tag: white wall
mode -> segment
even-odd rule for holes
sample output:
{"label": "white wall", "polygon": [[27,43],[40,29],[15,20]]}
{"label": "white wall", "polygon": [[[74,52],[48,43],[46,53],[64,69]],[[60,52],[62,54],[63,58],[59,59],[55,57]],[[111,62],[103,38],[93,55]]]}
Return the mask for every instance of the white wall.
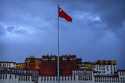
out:
{"label": "white wall", "polygon": [[16,68],[16,63],[12,62],[4,62],[2,63],[3,62],[0,63],[1,67],[6,68]]}

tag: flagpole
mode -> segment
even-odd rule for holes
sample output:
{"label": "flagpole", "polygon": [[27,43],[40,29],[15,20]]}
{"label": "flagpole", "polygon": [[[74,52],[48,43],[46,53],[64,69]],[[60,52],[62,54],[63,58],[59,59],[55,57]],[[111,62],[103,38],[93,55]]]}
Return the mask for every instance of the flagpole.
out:
{"label": "flagpole", "polygon": [[[60,49],[60,36],[59,38],[60,34],[60,28],[59,23],[60,25],[59,20],[59,14],[58,17],[58,22],[57,27],[58,25],[57,29],[58,27],[57,31],[58,29],[58,41],[57,39],[58,44],[58,48],[57,51],[58,49],[57,62],[57,79],[58,83],[60,83],[60,66],[59,68],[60,64],[59,66],[60,60],[59,62]],[[59,3],[57,7],[58,8],[58,15],[60,10],[59,9],[60,8],[59,5]]]}

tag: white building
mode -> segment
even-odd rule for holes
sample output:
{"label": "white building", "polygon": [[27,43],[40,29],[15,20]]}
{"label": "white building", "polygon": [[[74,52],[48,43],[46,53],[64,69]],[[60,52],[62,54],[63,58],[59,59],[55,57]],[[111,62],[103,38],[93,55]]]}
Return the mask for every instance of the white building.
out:
{"label": "white building", "polygon": [[96,73],[94,74],[99,75],[111,75],[112,74],[113,76],[116,71],[117,73],[117,65],[115,60],[99,60],[95,62],[95,66],[94,70]]}
{"label": "white building", "polygon": [[0,61],[0,67],[5,68],[16,68],[16,62],[12,62],[4,61]]}

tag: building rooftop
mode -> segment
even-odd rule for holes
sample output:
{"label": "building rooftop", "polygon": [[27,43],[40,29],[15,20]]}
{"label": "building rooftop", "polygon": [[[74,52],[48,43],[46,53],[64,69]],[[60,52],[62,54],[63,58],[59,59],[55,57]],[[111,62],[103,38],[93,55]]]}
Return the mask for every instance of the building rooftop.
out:
{"label": "building rooftop", "polygon": [[0,63],[15,63],[17,62],[9,61],[0,61]]}
{"label": "building rooftop", "polygon": [[116,60],[97,60],[95,63],[95,64],[102,65],[116,65]]}

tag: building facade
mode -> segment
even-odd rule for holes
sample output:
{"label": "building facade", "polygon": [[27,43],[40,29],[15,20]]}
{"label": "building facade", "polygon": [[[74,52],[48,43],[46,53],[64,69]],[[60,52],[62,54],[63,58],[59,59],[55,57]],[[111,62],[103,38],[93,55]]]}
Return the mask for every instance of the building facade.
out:
{"label": "building facade", "polygon": [[[98,60],[95,62],[84,62],[79,58],[74,55],[66,55],[60,56],[60,82],[57,79],[57,56],[50,56],[46,55],[48,56],[43,56],[40,58],[36,58],[32,57],[26,58],[26,59],[24,63],[13,63],[17,65],[13,66],[0,66],[0,83],[121,83],[125,83],[125,70],[119,70],[117,67],[117,62],[114,60]],[[1,63],[3,64],[2,61]]]}
{"label": "building facade", "polygon": [[0,61],[0,67],[5,68],[16,68],[16,62],[3,61]]}
{"label": "building facade", "polygon": [[102,75],[109,75],[113,74],[111,75],[115,74],[116,71],[117,73],[117,65],[115,60],[99,60],[95,62],[95,66],[94,70],[98,72],[95,74]]}

